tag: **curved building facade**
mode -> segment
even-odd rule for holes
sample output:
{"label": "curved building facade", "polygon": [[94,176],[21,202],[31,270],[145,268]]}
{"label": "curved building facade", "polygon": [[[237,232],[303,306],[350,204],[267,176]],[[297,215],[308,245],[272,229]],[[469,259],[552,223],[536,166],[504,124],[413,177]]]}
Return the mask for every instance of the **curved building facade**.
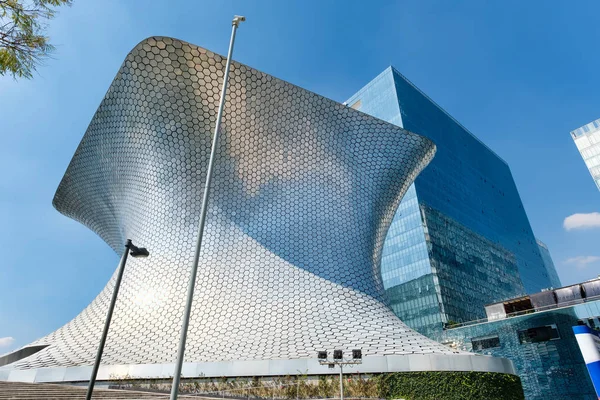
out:
{"label": "curved building facade", "polygon": [[[386,305],[379,267],[383,241],[396,209],[407,189],[433,156],[436,148],[430,140],[233,61],[217,157],[186,350],[184,376],[228,376],[297,373],[297,367],[317,368],[316,351],[361,348],[366,358],[364,371],[438,369],[513,372],[509,361],[456,352],[407,328]],[[127,238],[150,250],[150,258],[128,260],[103,357],[99,380],[119,372],[134,377],[163,377],[172,374],[194,248],[206,171],[226,59],[202,48],[170,38],[149,38],[135,47],[127,57],[90,124],[58,188],[53,203],[57,210],[90,228],[119,253]],[[114,284],[114,276],[95,300],[67,325],[31,344],[42,350],[0,368],[0,378],[42,381],[88,380]]]}

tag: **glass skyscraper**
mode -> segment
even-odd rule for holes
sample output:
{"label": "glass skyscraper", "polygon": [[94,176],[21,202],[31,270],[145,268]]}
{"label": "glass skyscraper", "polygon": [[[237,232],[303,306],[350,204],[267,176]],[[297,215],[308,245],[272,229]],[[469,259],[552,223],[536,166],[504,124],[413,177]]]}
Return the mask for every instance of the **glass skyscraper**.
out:
{"label": "glass skyscraper", "polygon": [[[585,323],[595,328],[600,313],[600,300],[570,306],[475,324],[445,330],[441,341],[450,347],[485,355],[508,358],[513,362],[522,383],[526,400],[544,400],[548,399],[571,400],[593,400],[597,398],[583,358],[572,329],[573,326]],[[551,328],[551,336],[531,342],[528,333],[543,327]]]}
{"label": "glass skyscraper", "polygon": [[572,131],[571,135],[595,183],[600,191],[600,119],[598,119]]}
{"label": "glass skyscraper", "polygon": [[552,288],[558,288],[562,286],[554,264],[552,259],[548,248],[545,243],[538,239],[536,239],[541,256],[547,270]]}
{"label": "glass skyscraper", "polygon": [[388,233],[384,247],[381,268],[383,281],[391,306],[396,314],[411,327],[431,337],[439,338],[444,324],[469,321],[485,317],[484,305],[500,300],[539,291],[553,285],[541,255],[508,165],[497,155],[391,66],[346,102],[348,106],[395,124],[433,140],[437,146],[437,153],[432,162],[420,175],[404,197]]}

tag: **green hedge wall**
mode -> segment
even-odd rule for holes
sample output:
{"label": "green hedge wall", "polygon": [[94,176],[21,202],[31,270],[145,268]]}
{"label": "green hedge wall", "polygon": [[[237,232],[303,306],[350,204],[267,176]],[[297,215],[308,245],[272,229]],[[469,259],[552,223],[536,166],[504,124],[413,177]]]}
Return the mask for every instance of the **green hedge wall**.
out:
{"label": "green hedge wall", "polygon": [[514,375],[484,372],[409,372],[405,373],[393,373],[380,376],[379,385],[380,396],[389,399],[426,400],[524,400],[524,395],[520,378]]}
{"label": "green hedge wall", "polygon": [[[401,373],[368,374],[352,373],[344,375],[344,394],[346,398],[381,399],[435,400],[524,400],[520,379],[516,376],[507,374],[480,372],[403,372]],[[318,376],[297,376],[229,378],[214,379],[208,378],[185,379],[180,384],[180,393],[185,394],[199,394],[224,391],[238,398],[263,399],[312,399],[339,398],[339,376],[334,374]],[[150,389],[154,391],[170,393],[171,380],[136,380],[126,375],[110,377],[115,380],[110,388],[127,389]]]}

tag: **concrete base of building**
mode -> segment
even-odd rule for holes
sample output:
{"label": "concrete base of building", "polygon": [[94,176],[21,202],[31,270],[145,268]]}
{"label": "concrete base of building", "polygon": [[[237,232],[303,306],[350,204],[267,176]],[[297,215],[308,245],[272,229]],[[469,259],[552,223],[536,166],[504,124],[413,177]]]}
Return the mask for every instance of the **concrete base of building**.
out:
{"label": "concrete base of building", "polygon": [[[512,361],[502,358],[470,354],[456,354],[452,355],[438,354],[414,355],[371,356],[363,358],[362,364],[347,368],[346,372],[376,373],[431,371],[471,371],[516,374]],[[338,369],[331,369],[326,365],[320,365],[317,359],[295,359],[291,360],[261,360],[185,363],[182,372],[183,378],[193,378],[204,377],[208,378],[301,375],[319,375],[340,373]],[[10,369],[10,365],[0,369],[0,381],[27,382],[79,382],[88,381],[92,371],[92,366],[61,367],[30,369]],[[106,365],[100,367],[97,380],[102,381],[125,379],[171,379],[175,364],[168,364]]]}

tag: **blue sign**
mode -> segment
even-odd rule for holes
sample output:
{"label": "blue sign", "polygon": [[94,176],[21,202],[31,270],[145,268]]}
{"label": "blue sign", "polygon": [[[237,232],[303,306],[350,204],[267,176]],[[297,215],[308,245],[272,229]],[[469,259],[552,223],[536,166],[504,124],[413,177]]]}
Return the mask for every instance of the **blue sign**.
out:
{"label": "blue sign", "polygon": [[578,326],[573,326],[573,330],[578,344],[589,372],[590,377],[593,383],[598,399],[600,399],[600,333],[592,329],[585,325]]}

